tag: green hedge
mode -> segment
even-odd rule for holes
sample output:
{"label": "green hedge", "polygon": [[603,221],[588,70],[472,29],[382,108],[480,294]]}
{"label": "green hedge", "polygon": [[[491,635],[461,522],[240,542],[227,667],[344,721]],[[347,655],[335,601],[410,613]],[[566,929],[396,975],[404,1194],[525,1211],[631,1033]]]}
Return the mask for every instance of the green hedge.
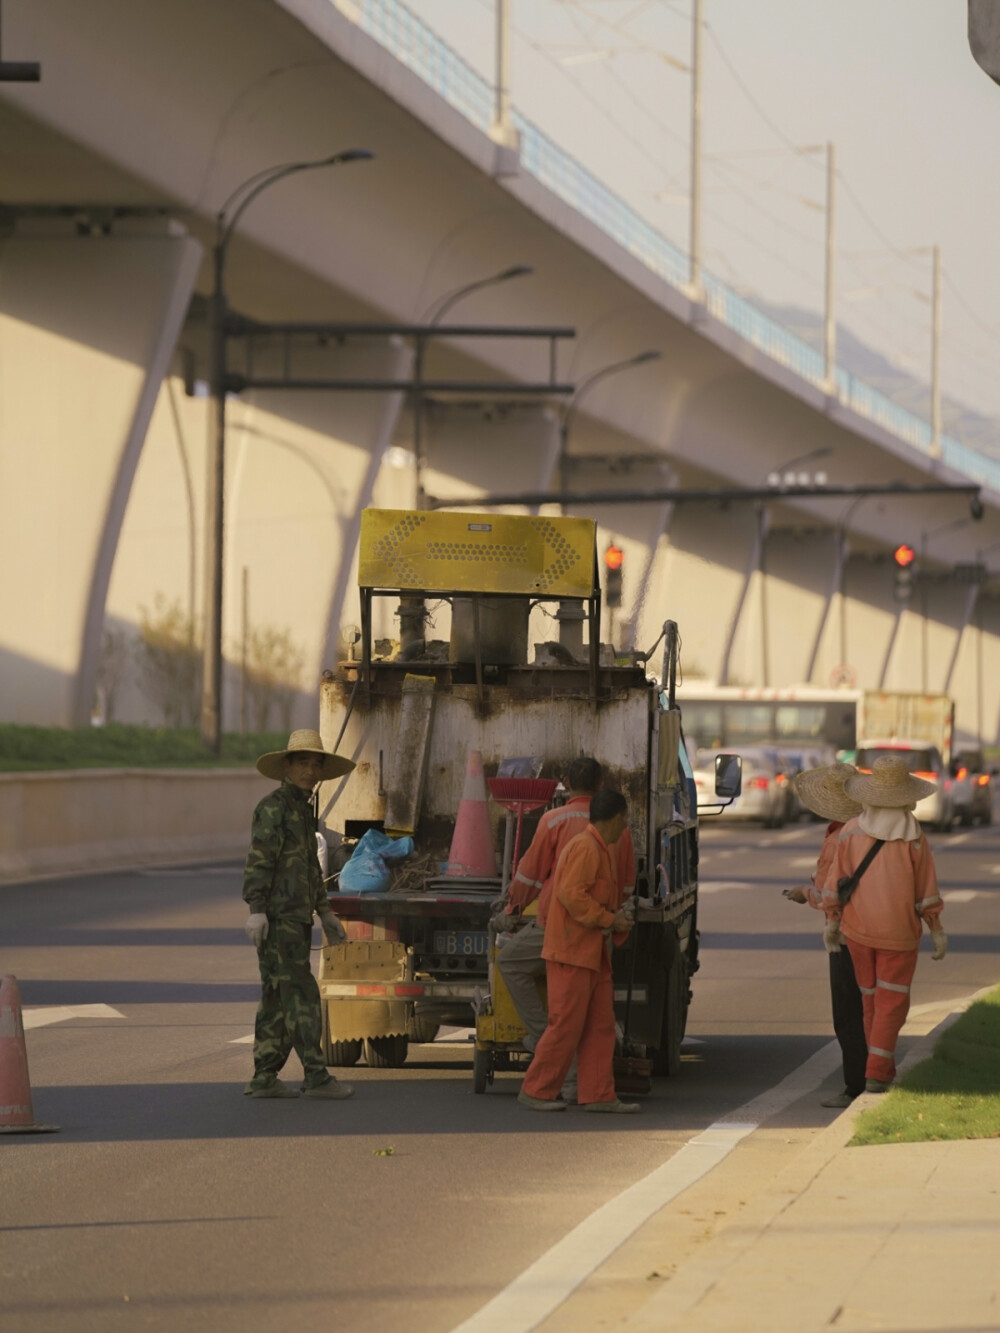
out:
{"label": "green hedge", "polygon": [[0,724],[0,771],[43,771],[111,767],[161,768],[168,767],[230,767],[251,766],[262,753],[283,748],[287,743],[287,732],[272,732],[243,736],[228,733],[223,736],[221,756],[217,758],[206,750],[197,729],[166,729],[120,724],[76,729]]}

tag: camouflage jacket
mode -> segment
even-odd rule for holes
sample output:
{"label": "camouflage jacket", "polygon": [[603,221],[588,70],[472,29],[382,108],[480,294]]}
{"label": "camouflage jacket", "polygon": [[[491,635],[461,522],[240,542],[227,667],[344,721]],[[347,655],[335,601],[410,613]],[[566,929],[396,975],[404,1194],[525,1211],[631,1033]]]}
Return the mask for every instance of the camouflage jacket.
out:
{"label": "camouflage jacket", "polygon": [[243,897],[252,912],[305,923],[311,922],[314,911],[325,910],[329,905],[317,854],[317,823],[309,795],[286,781],[258,803],[253,816],[251,841],[244,873]]}

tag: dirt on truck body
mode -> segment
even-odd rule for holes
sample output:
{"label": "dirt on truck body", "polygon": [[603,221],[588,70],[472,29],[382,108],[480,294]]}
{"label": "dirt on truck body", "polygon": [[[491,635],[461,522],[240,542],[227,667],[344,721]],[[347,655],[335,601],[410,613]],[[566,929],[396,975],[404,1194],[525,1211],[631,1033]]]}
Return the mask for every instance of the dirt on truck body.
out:
{"label": "dirt on truck body", "polygon": [[[488,777],[506,760],[533,758],[535,776],[561,778],[574,757],[591,754],[604,765],[606,784],[622,791],[628,801],[637,865],[637,922],[631,946],[615,953],[616,1002],[622,1007],[631,982],[630,1037],[653,1055],[661,1072],[676,1072],[697,955],[697,811],[692,776],[672,695],[676,663],[676,626],[665,624],[662,681],[650,679],[642,661],[619,665],[599,643],[600,590],[596,575],[596,526],[589,520],[431,513],[368,510],[362,526],[362,640],[360,660],[342,663],[321,689],[321,731],[325,742],[358,763],[348,780],[325,784],[320,799],[321,818],[344,837],[333,858],[340,863],[369,828],[414,836],[414,856],[396,865],[389,890],[379,893],[331,892],[331,903],[348,929],[348,943],[324,949],[320,976],[328,1060],[350,1065],[364,1053],[371,1064],[402,1064],[409,1039],[428,1040],[440,1024],[469,1025],[488,990],[488,922],[502,888],[500,858],[477,876],[446,873],[469,751],[478,751]],[[395,654],[380,659],[371,652],[373,598],[390,595],[407,604],[411,626],[419,599],[450,599],[452,638],[444,646],[404,640]],[[556,601],[569,612],[560,621],[560,642],[535,644],[534,662],[526,661],[532,609],[542,600]],[[494,849],[504,848],[505,810],[489,802]],[[523,851],[537,816],[525,820]]]}

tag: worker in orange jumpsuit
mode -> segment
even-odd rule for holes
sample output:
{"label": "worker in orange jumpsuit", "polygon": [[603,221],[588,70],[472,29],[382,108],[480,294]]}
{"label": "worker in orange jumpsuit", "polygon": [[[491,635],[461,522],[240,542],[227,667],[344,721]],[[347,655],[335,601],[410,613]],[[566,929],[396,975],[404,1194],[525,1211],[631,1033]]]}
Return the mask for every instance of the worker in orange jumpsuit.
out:
{"label": "worker in orange jumpsuit", "polygon": [[[838,837],[845,824],[862,813],[861,805],[846,795],[845,783],[859,772],[852,764],[837,763],[800,772],[793,779],[792,785],[800,801],[807,809],[829,821],[811,884],[782,891],[789,900],[823,910],[823,890],[836,854]],[[828,954],[833,1025],[842,1054],[844,1089],[823,1099],[819,1105],[830,1108],[845,1108],[865,1090],[867,1056],[862,997],[855,977],[852,958],[848,948]]]}
{"label": "worker in orange jumpsuit", "polygon": [[[524,1046],[533,1052],[548,1020],[536,982],[545,976],[546,966],[543,957],[544,931],[554,869],[564,846],[587,828],[591,799],[603,783],[603,768],[595,758],[582,757],[570,762],[564,780],[570,794],[563,805],[543,813],[531,843],[520,861],[512,881],[504,912],[493,920],[495,930],[511,934],[499,951],[495,962],[526,1030]],[[627,895],[633,894],[636,872],[634,845],[628,828],[610,850],[620,890]],[[569,1100],[574,1093],[571,1085],[563,1093]]]}
{"label": "worker in orange jumpsuit", "polygon": [[620,840],[628,824],[627,803],[621,793],[603,788],[591,799],[589,824],[584,832],[565,846],[556,865],[544,941],[549,1008],[548,1024],[539,1042],[518,1099],[527,1108],[543,1111],[566,1109],[559,1093],[575,1056],[578,1064],[579,1102],[589,1111],[625,1113],[639,1111],[638,1103],[622,1103],[615,1095],[613,1071],[615,1019],[609,942],[623,943],[632,925],[630,914],[624,910],[610,849]]}
{"label": "worker in orange jumpsuit", "polygon": [[[933,856],[912,812],[917,802],[935,790],[933,783],[912,776],[902,756],[884,755],[875,760],[870,776],[860,774],[844,783],[847,795],[864,806],[860,815],[846,824],[838,836],[835,856],[823,888],[823,905],[827,920],[823,938],[829,951],[836,952],[846,938],[862,998],[865,1033],[868,1047],[865,1091],[884,1094],[895,1078],[895,1044],[910,1007],[910,987],[915,970],[923,923],[929,927],[934,945],[932,960],[944,959],[948,940],[939,923],[942,908]],[[838,894],[838,880],[852,876],[877,839],[884,841],[845,905]]]}

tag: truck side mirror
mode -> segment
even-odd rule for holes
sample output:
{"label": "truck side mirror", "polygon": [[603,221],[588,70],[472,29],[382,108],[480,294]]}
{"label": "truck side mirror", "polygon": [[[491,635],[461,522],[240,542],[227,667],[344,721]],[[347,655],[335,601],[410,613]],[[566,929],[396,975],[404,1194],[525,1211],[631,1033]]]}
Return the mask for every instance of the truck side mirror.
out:
{"label": "truck side mirror", "polygon": [[742,780],[742,756],[735,754],[717,754],[715,761],[715,793],[718,797],[729,800],[737,797],[741,794]]}

